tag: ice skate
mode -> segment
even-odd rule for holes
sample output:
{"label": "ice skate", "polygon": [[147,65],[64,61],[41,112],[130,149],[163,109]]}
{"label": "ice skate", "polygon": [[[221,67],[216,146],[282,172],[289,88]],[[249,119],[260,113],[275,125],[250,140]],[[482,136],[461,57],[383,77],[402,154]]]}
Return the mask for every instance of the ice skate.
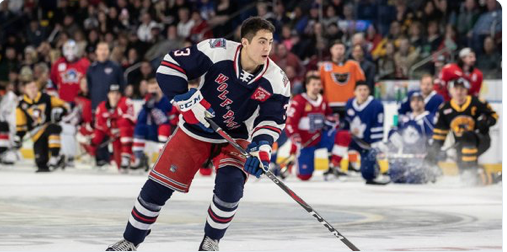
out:
{"label": "ice skate", "polygon": [[144,169],[145,171],[149,171],[150,167],[149,166],[148,157],[147,159],[146,155],[143,155],[135,160],[133,164],[131,165],[130,169],[136,170],[140,169]]}
{"label": "ice skate", "polygon": [[65,168],[75,168],[75,164],[74,159],[75,161],[74,157],[70,156],[68,157],[67,158],[65,164]]}
{"label": "ice skate", "polygon": [[367,180],[366,183],[368,185],[386,185],[392,182],[391,181],[389,177],[390,176],[379,175],[379,176],[372,180]]}
{"label": "ice skate", "polygon": [[62,155],[58,155],[60,156],[52,156],[49,161],[48,164],[49,169],[51,170],[55,170],[59,168],[65,169],[64,168],[64,161],[65,157]]}
{"label": "ice skate", "polygon": [[133,243],[128,241],[124,239],[123,239],[118,242],[110,246],[105,250],[108,251],[136,251],[137,247]]}
{"label": "ice skate", "polygon": [[204,237],[199,247],[199,251],[219,251],[219,240],[215,240],[208,237],[209,236],[204,236]]}
{"label": "ice skate", "polygon": [[129,169],[130,165],[130,156],[128,155],[122,155],[121,158],[120,167],[122,171],[127,171]]}

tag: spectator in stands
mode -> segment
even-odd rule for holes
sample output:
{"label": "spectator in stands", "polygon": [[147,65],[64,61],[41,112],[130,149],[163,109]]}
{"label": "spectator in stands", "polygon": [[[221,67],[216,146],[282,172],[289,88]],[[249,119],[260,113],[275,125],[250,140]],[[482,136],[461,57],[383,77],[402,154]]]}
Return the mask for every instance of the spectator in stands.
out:
{"label": "spectator in stands", "polygon": [[149,13],[145,12],[147,13],[142,14],[141,24],[137,30],[137,35],[140,41],[145,42],[147,42],[153,39],[152,35],[151,30],[153,27],[157,26],[157,22],[153,21]]}
{"label": "spectator in stands", "polygon": [[0,81],[8,81],[8,77],[11,70],[18,71],[20,67],[20,64],[16,56],[16,52],[14,48],[12,47],[6,47],[5,52],[0,59]]}
{"label": "spectator in stands", "polygon": [[421,50],[424,43],[424,40],[421,28],[421,23],[417,21],[415,21],[411,23],[408,33],[409,38],[411,46],[413,46],[415,50]]}
{"label": "spectator in stands", "polygon": [[382,36],[378,33],[374,25],[372,23],[367,29],[365,39],[366,40],[367,48],[366,48],[370,54],[375,50],[381,41],[382,40]]}
{"label": "spectator in stands", "polygon": [[428,22],[427,29],[427,34],[425,43],[423,45],[421,53],[421,57],[424,58],[428,56],[432,53],[438,50],[439,47],[442,42],[443,39],[440,33],[438,22],[433,20]]}
{"label": "spectator in stands", "polygon": [[95,51],[97,60],[89,67],[87,73],[86,77],[91,100],[92,104],[92,110],[96,109],[99,103],[106,100],[110,85],[115,84],[119,84],[122,91],[124,89],[125,83],[122,69],[115,63],[109,60],[109,48],[106,42],[99,42]]}
{"label": "spectator in stands", "polygon": [[396,50],[395,52],[395,47],[393,42],[386,42],[384,50],[385,50],[385,54],[378,59],[378,77],[380,80],[384,80],[395,79],[396,77],[396,65],[394,57]]}
{"label": "spectator in stands", "polygon": [[502,11],[499,6],[499,3],[495,0],[487,0],[486,2],[487,12],[483,13],[475,24],[473,30],[472,37],[473,35],[473,47],[474,51],[480,51],[482,48],[482,44],[486,36],[491,36],[495,37],[499,34],[501,34],[502,28]]}
{"label": "spectator in stands", "polygon": [[47,35],[47,30],[45,27],[41,27],[39,24],[38,20],[34,19],[35,20],[31,20],[29,26],[27,30],[26,35],[27,42],[31,45],[35,47],[38,47],[46,37]]}
{"label": "spectator in stands", "polygon": [[492,37],[489,36],[484,39],[483,53],[478,57],[476,66],[481,70],[486,78],[496,78],[501,79],[501,64],[502,58],[501,54],[497,52],[494,41]]}
{"label": "spectator in stands", "polygon": [[190,33],[191,34],[190,39],[193,43],[197,43],[203,40],[208,39],[213,37],[213,35],[211,29],[206,20],[203,19],[198,11],[193,11],[191,17],[191,18],[194,23],[193,27],[191,28]]}
{"label": "spectator in stands", "polygon": [[372,53],[372,58],[375,60],[385,55],[387,46],[386,45],[390,42],[394,43],[395,46],[398,46],[399,44],[398,38],[401,36],[401,32],[400,23],[397,21],[393,21],[390,26],[389,33],[388,35],[381,40],[379,44],[376,48]]}
{"label": "spectator in stands", "polygon": [[178,36],[179,36],[186,39],[190,37],[191,33],[190,33],[195,23],[195,21],[194,20],[190,18],[190,14],[188,9],[186,8],[180,8],[178,11],[178,17],[179,21],[177,25]]}
{"label": "spectator in stands", "polygon": [[397,79],[407,79],[409,78],[408,74],[411,67],[416,61],[419,55],[419,51],[414,49],[410,44],[408,38],[404,37],[399,39],[400,43],[398,50],[394,53],[394,58],[397,70]]}
{"label": "spectator in stands", "polygon": [[360,65],[360,66],[364,73],[366,80],[366,82],[370,88],[370,92],[373,93],[374,89],[375,81],[376,68],[374,63],[364,58],[364,48],[359,45],[355,45],[352,51],[352,58],[357,61]]}
{"label": "spectator in stands", "polygon": [[146,81],[155,77],[154,69],[148,61],[143,61],[140,66],[138,70],[131,73],[128,78],[128,85],[132,85],[133,87],[134,93],[134,97],[140,97],[138,98],[144,97],[144,93],[140,91],[142,90],[146,90],[145,86],[148,82],[142,82],[143,80]]}
{"label": "spectator in stands", "polygon": [[478,19],[480,15],[480,11],[477,7],[476,0],[465,0],[462,5],[459,11],[458,10],[458,15],[455,24],[454,24],[457,28],[458,36],[461,40],[460,43],[464,45],[469,46],[471,41],[473,28]]}
{"label": "spectator in stands", "polygon": [[293,53],[288,50],[287,49],[285,44],[281,43],[276,46],[276,50],[274,55],[270,58],[281,68],[284,69],[288,66],[291,66],[295,71],[298,76],[301,76],[304,72],[305,71],[303,66],[301,62],[297,56]]}

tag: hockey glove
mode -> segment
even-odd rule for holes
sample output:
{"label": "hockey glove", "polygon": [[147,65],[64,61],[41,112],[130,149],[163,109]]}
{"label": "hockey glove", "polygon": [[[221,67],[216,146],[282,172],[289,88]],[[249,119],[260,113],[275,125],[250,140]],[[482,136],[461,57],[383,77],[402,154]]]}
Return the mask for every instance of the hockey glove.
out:
{"label": "hockey glove", "polygon": [[326,131],[331,131],[335,129],[339,126],[339,121],[338,116],[333,116],[332,114],[331,116],[327,116],[325,120],[323,130]]}
{"label": "hockey glove", "polygon": [[14,135],[13,144],[13,148],[17,150],[19,150],[22,146],[21,137],[17,135],[15,137]]}
{"label": "hockey glove", "polygon": [[258,144],[254,142],[247,146],[247,151],[251,156],[246,159],[245,166],[245,171],[259,178],[263,171],[263,169],[259,166],[261,165],[267,169],[269,168],[270,159],[271,155],[271,147],[267,141],[260,141]]}
{"label": "hockey glove", "polygon": [[477,121],[476,127],[479,131],[482,134],[486,134],[489,132],[489,128],[493,125],[495,124],[495,120],[493,118],[489,117],[485,117]]}
{"label": "hockey glove", "polygon": [[206,121],[205,116],[205,111],[207,111],[213,115],[215,114],[212,108],[211,110],[211,105],[206,101],[199,90],[192,88],[190,91],[184,94],[174,96],[174,100],[179,107],[183,117],[186,122],[190,124],[196,124],[201,127],[204,131],[212,133],[214,131],[208,127],[211,125]]}
{"label": "hockey glove", "polygon": [[293,134],[290,138],[291,142],[292,142],[291,147],[289,154],[292,155],[296,154],[299,148],[300,150],[301,146],[301,140],[302,142],[300,135],[296,133],[297,134]]}
{"label": "hockey glove", "polygon": [[157,94],[155,93],[151,93],[147,95],[146,95],[145,99],[145,103],[144,105],[146,109],[151,109],[155,107],[156,100],[157,98]]}

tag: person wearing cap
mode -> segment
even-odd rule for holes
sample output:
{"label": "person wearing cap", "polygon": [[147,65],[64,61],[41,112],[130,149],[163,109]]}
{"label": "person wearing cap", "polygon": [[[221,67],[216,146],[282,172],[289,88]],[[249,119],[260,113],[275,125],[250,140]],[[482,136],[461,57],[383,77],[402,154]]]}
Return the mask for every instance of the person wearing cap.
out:
{"label": "person wearing cap", "polygon": [[97,147],[103,143],[106,137],[109,138],[113,145],[113,152],[114,160],[121,171],[125,171],[129,168],[132,155],[132,147],[134,127],[136,119],[135,118],[133,105],[130,99],[122,96],[119,85],[111,85],[107,94],[108,99],[100,103],[96,111],[95,118],[95,125],[94,136],[91,142],[91,146],[90,151],[93,156]]}
{"label": "person wearing cap", "polygon": [[459,78],[449,82],[449,88],[452,99],[441,106],[436,116],[436,124],[433,133],[433,142],[429,149],[426,161],[429,165],[436,165],[438,153],[440,152],[448,133],[452,133],[456,142],[457,158],[457,163],[460,173],[465,180],[472,179],[473,184],[477,182],[481,172],[478,166],[478,157],[486,151],[491,146],[491,139],[489,135],[489,128],[497,122],[498,116],[488,103],[479,99],[475,96],[469,95],[471,86],[470,82],[464,78]]}
{"label": "person wearing cap", "polygon": [[460,78],[464,78],[470,83],[470,87],[468,91],[468,95],[477,96],[479,95],[483,80],[483,73],[478,69],[474,67],[476,60],[475,53],[469,48],[463,48],[459,53],[459,57],[457,63],[448,64],[444,66],[440,74],[438,83],[434,87],[437,92],[443,96],[445,101],[449,101],[451,98],[448,88],[448,83],[452,80]]}
{"label": "person wearing cap", "polygon": [[[359,81],[355,84],[354,97],[347,101],[345,109],[345,117],[343,129],[336,133],[339,140],[333,147],[332,151],[333,155],[332,162],[339,165],[344,156],[348,154],[348,149],[352,149],[358,151],[361,157],[361,162],[360,171],[367,184],[376,184],[381,185],[389,183],[379,176],[379,168],[376,157],[378,152],[382,147],[382,140],[384,136],[384,129],[383,125],[384,119],[384,108],[382,103],[371,96],[369,87],[365,81]],[[337,166],[330,166],[330,169],[325,174],[333,173],[338,176]]]}
{"label": "person wearing cap", "polygon": [[433,77],[429,74],[424,74],[420,80],[420,89],[418,90],[409,91],[403,101],[399,105],[398,109],[398,113],[401,117],[401,115],[409,114],[412,110],[411,101],[411,97],[416,93],[422,96],[424,104],[423,109],[431,113],[435,114],[438,110],[439,106],[444,102],[444,98],[433,89]]}
{"label": "person wearing cap", "polygon": [[[413,92],[409,101],[411,111],[400,117],[399,125],[389,133],[388,144],[390,153],[414,154],[426,154],[428,150],[429,142],[432,138],[434,125],[434,114],[425,109],[425,98],[421,92]],[[389,175],[393,183],[426,183],[435,179],[436,172],[423,166],[422,158],[414,156],[413,158],[397,157],[389,158]]]}

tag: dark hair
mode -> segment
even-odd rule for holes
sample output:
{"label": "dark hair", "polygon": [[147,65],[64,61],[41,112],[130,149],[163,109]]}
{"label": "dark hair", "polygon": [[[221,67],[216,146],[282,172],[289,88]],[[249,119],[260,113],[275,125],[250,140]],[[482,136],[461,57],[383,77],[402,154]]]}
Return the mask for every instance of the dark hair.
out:
{"label": "dark hair", "polygon": [[[355,85],[355,86],[354,90],[355,89],[360,86],[363,85],[367,87],[369,87],[366,81],[360,80],[361,81],[357,81]],[[371,93],[371,90],[370,91]]]}
{"label": "dark hair", "polygon": [[310,82],[312,80],[317,80],[321,81],[320,76],[316,75],[310,75],[306,77],[304,83],[303,88],[303,92],[305,93],[307,92],[307,88],[306,87]]}
{"label": "dark hair", "polygon": [[258,31],[261,30],[267,30],[271,32],[272,33],[274,33],[275,29],[275,27],[270,22],[263,18],[257,16],[255,17],[251,17],[243,21],[240,32],[241,34],[241,38],[245,38],[250,42]]}
{"label": "dark hair", "polygon": [[333,41],[329,44],[329,49],[330,49],[335,45],[343,45],[346,49],[346,46],[344,42],[342,40],[338,39]]}

